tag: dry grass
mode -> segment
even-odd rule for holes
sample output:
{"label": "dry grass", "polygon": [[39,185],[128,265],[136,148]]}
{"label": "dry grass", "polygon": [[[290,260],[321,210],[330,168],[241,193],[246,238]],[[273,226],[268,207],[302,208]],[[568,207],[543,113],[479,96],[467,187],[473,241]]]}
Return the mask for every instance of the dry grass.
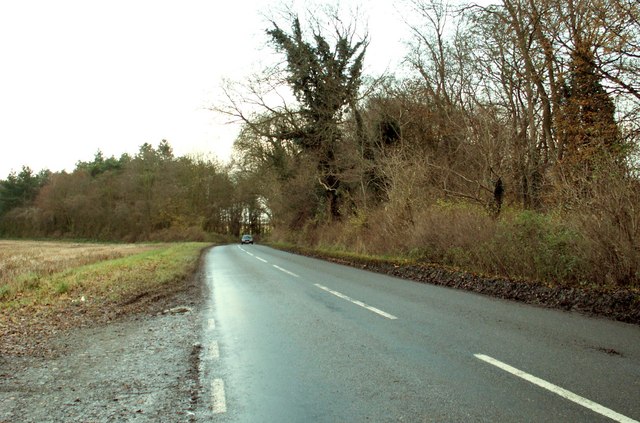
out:
{"label": "dry grass", "polygon": [[62,271],[102,261],[120,258],[147,251],[158,247],[158,245],[144,244],[137,245],[129,244],[97,244],[31,241],[16,241],[0,240],[0,300],[14,298],[37,288],[42,280]]}
{"label": "dry grass", "polygon": [[0,354],[26,354],[43,353],[47,338],[58,332],[89,324],[106,323],[120,316],[141,312],[152,311],[192,285],[192,276],[197,268],[202,249],[210,245],[203,243],[172,243],[135,245],[113,244],[85,244],[57,242],[0,241]]}

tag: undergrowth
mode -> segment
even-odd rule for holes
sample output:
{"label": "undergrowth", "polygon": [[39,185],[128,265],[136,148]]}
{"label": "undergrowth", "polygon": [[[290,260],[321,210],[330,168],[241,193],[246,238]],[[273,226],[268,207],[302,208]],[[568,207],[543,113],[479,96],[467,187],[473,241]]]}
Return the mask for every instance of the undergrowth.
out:
{"label": "undergrowth", "polygon": [[[352,255],[363,257],[374,257],[396,261],[432,263],[487,275],[518,279],[534,280],[553,285],[616,287],[614,286],[640,287],[640,273],[629,271],[633,266],[621,261],[619,252],[620,248],[603,243],[599,233],[605,231],[616,232],[613,224],[600,221],[595,229],[585,226],[576,213],[569,215],[558,212],[548,213],[506,208],[499,217],[493,216],[483,207],[465,202],[438,202],[412,212],[410,218],[399,219],[399,215],[388,209],[375,211],[368,215],[361,214],[354,218],[326,225],[307,225],[292,238],[285,232],[274,231],[274,239],[336,255]],[[627,247],[626,258],[634,254],[633,247]],[[609,233],[607,239],[616,239]]]}

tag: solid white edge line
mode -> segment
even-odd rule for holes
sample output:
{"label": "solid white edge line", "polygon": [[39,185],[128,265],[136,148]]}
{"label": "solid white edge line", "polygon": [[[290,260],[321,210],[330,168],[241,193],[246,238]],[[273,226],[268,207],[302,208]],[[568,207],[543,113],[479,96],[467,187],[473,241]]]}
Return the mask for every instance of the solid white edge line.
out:
{"label": "solid white edge line", "polygon": [[332,294],[336,296],[375,313],[391,320],[397,319],[397,317],[393,315],[383,311],[375,307],[368,305],[367,304],[357,300],[355,300],[346,295],[316,283],[315,286]]}
{"label": "solid white edge line", "polygon": [[295,277],[299,277],[300,276],[283,268],[277,265],[273,264],[273,267],[283,272]]}
{"label": "solid white edge line", "polygon": [[268,263],[268,261],[260,257],[256,256],[255,257],[255,258],[265,263]]}
{"label": "solid white edge line", "polygon": [[578,404],[615,421],[623,423],[639,423],[638,421],[625,416],[610,409],[565,389],[539,378],[486,355],[480,354],[474,354],[475,357],[523,379],[538,386],[548,390],[562,397]]}
{"label": "solid white edge line", "polygon": [[212,410],[214,414],[226,413],[227,409],[226,404],[226,398],[224,385],[224,381],[221,379],[214,379],[212,382]]}

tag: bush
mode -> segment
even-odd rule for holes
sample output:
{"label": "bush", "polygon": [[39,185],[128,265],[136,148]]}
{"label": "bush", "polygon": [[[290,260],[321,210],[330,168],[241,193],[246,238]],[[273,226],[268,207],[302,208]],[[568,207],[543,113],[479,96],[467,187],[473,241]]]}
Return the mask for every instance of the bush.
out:
{"label": "bush", "polygon": [[487,246],[490,250],[494,261],[497,265],[496,272],[509,275],[544,281],[565,283],[582,282],[588,277],[586,255],[586,245],[582,236],[576,231],[570,228],[566,223],[556,219],[549,215],[531,211],[520,211],[510,218],[504,218],[499,222],[498,229],[495,236]]}
{"label": "bush", "polygon": [[483,274],[542,281],[552,284],[628,285],[637,286],[640,277],[640,231],[640,211],[628,206],[628,201],[635,201],[634,194],[626,192],[627,197],[617,197],[616,201],[594,204],[580,212],[573,211],[544,213],[526,210],[505,210],[497,220],[482,206],[465,202],[439,201],[433,204],[412,209],[410,218],[403,219],[407,210],[396,210],[388,204],[366,214],[361,213],[341,222],[321,225],[311,223],[287,237],[287,231],[276,231],[278,240],[286,239],[300,246],[381,256],[405,257],[415,261],[437,263]]}
{"label": "bush", "polygon": [[172,226],[172,227],[155,231],[150,234],[147,238],[148,241],[155,242],[184,242],[188,241],[197,242],[202,242],[207,241],[209,237],[207,233],[198,227],[184,227]]}
{"label": "bush", "polygon": [[489,274],[554,282],[573,283],[585,280],[586,246],[583,237],[568,224],[549,215],[530,211],[513,211],[505,214],[498,220],[493,219],[483,207],[462,202],[441,202],[421,212],[406,237],[405,255],[415,257],[418,250],[422,255],[422,260]]}
{"label": "bush", "polygon": [[592,276],[603,283],[624,286],[631,286],[640,287],[640,183],[634,180],[625,180],[621,178],[604,178],[599,180],[596,186],[597,191],[594,196],[583,202],[576,217],[588,243],[588,259],[592,267],[598,271]]}

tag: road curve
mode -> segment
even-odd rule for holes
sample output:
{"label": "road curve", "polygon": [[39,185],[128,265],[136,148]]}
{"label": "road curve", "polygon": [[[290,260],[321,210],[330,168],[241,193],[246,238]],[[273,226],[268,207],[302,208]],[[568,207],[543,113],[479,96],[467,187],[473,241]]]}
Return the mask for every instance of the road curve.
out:
{"label": "road curve", "polygon": [[275,250],[261,245],[229,245],[210,249],[204,263],[210,294],[203,324],[201,371],[202,392],[198,419],[226,422],[383,422],[394,421],[427,422],[497,421],[558,422],[613,421],[632,422],[640,420],[640,328],[633,325],[524,305],[441,287],[416,283]]}

